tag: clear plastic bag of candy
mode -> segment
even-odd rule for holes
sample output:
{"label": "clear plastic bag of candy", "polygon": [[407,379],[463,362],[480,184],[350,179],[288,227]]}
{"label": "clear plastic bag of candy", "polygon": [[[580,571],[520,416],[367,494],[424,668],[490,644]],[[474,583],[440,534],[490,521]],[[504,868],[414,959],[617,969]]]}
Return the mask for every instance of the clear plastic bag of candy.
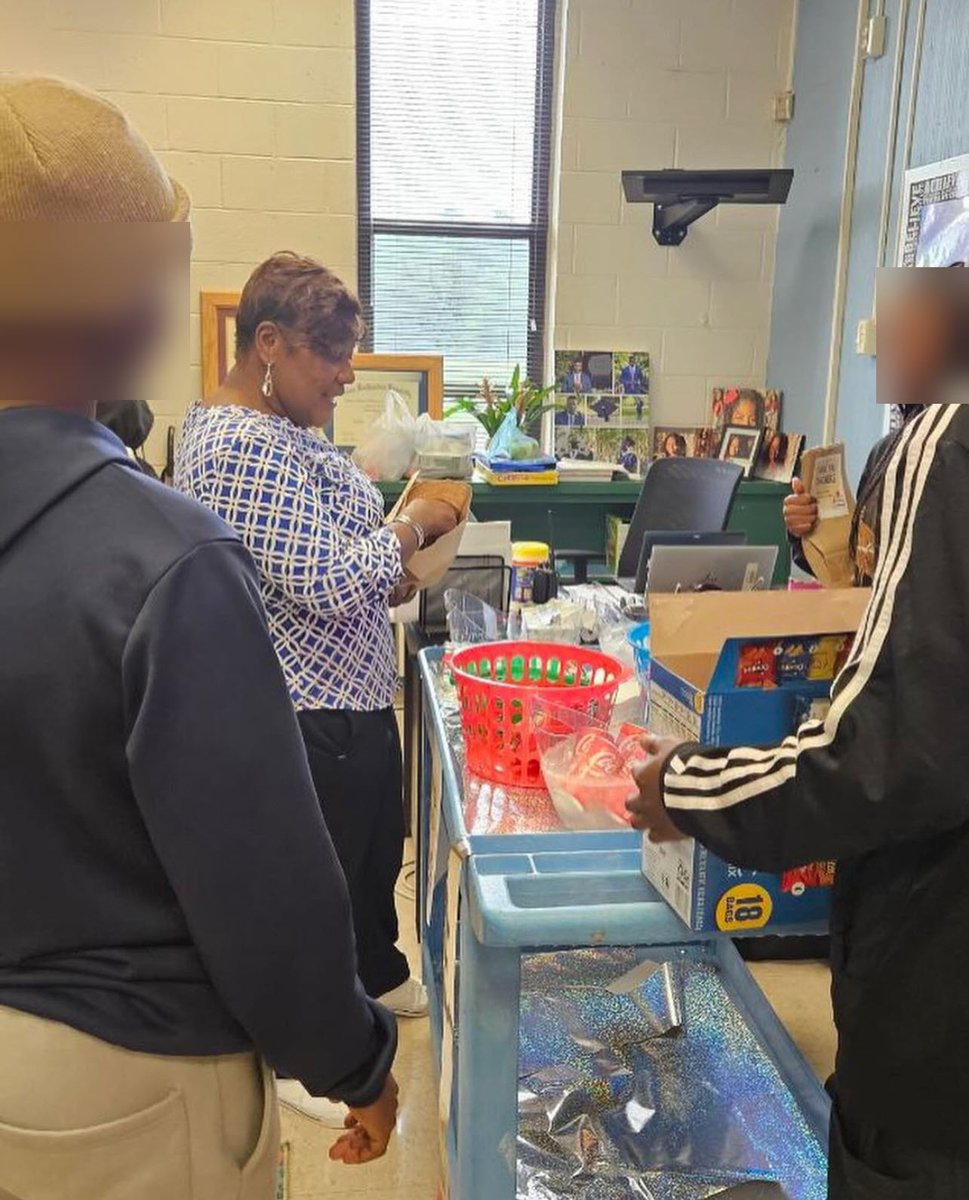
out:
{"label": "clear plastic bag of candy", "polygon": [[532,702],[532,719],[545,782],[559,816],[566,828],[581,830],[625,828],[630,820],[625,803],[636,795],[637,788],[631,772],[646,760],[647,754],[642,742],[647,732],[643,727],[626,722],[608,724],[576,711],[536,699]]}

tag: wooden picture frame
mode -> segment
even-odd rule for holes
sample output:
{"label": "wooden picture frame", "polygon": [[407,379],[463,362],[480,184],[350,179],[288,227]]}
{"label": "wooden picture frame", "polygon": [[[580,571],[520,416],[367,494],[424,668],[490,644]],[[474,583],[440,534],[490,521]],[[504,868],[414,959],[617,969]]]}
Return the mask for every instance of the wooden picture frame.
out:
{"label": "wooden picture frame", "polygon": [[[405,399],[414,416],[426,413],[434,420],[443,419],[443,356],[388,353],[357,353],[351,362],[357,379],[343,398],[343,413],[338,404],[334,419],[334,427],[325,431],[336,444],[350,450],[357,442],[359,433],[370,427],[383,408],[383,399],[388,388],[395,390]],[[200,295],[201,344],[203,398],[210,396],[220,385],[234,360],[235,318],[240,298],[240,292],[203,291]],[[350,397],[358,397],[355,408],[350,408]]]}
{"label": "wooden picture frame", "polygon": [[201,291],[200,296],[202,391],[203,398],[210,396],[219,386],[234,360],[234,325],[240,297],[240,292],[225,292]]}

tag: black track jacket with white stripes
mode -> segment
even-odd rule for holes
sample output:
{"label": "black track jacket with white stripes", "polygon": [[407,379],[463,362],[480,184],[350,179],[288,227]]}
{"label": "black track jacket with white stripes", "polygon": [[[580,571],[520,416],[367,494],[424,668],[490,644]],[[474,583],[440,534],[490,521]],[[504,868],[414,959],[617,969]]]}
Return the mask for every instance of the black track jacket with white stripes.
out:
{"label": "black track jacket with white stripes", "polygon": [[680,747],[664,768],[664,800],[674,824],[734,865],[776,872],[812,861],[838,860],[831,931],[835,1011],[840,1037],[837,1071],[839,1098],[845,1109],[890,1134],[942,1154],[969,1159],[969,771],[969,405],[931,406],[905,430],[887,466],[883,486],[878,559],[871,600],[847,664],[835,684],[827,720],[807,723],[782,744],[768,749]]}

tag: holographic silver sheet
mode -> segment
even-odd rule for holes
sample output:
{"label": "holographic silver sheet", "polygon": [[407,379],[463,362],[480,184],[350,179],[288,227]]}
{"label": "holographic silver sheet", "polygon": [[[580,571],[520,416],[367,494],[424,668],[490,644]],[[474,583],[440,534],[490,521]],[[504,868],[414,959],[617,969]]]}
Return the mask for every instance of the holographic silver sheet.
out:
{"label": "holographic silver sheet", "polygon": [[518,1200],[729,1200],[825,1200],[825,1151],[809,1128],[789,1090],[731,1000],[714,965],[686,957],[669,963],[649,963],[647,950],[614,948],[573,950],[523,956],[519,1059]]}

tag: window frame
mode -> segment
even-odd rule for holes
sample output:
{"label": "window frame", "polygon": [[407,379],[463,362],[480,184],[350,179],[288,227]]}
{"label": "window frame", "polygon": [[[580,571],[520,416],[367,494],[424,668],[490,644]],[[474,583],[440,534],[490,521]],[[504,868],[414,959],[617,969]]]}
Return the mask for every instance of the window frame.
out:
{"label": "window frame", "polygon": [[[381,234],[443,238],[481,238],[528,243],[529,280],[528,287],[529,328],[526,332],[528,379],[542,382],[545,372],[545,336],[553,119],[556,19],[556,0],[538,0],[531,218],[530,223],[466,222],[428,222],[373,219],[371,173],[371,59],[370,46],[371,0],[356,0],[356,134],[358,290],[367,326],[360,348],[372,353],[378,316],[374,311],[374,241]],[[447,392],[445,353],[445,388]]]}

